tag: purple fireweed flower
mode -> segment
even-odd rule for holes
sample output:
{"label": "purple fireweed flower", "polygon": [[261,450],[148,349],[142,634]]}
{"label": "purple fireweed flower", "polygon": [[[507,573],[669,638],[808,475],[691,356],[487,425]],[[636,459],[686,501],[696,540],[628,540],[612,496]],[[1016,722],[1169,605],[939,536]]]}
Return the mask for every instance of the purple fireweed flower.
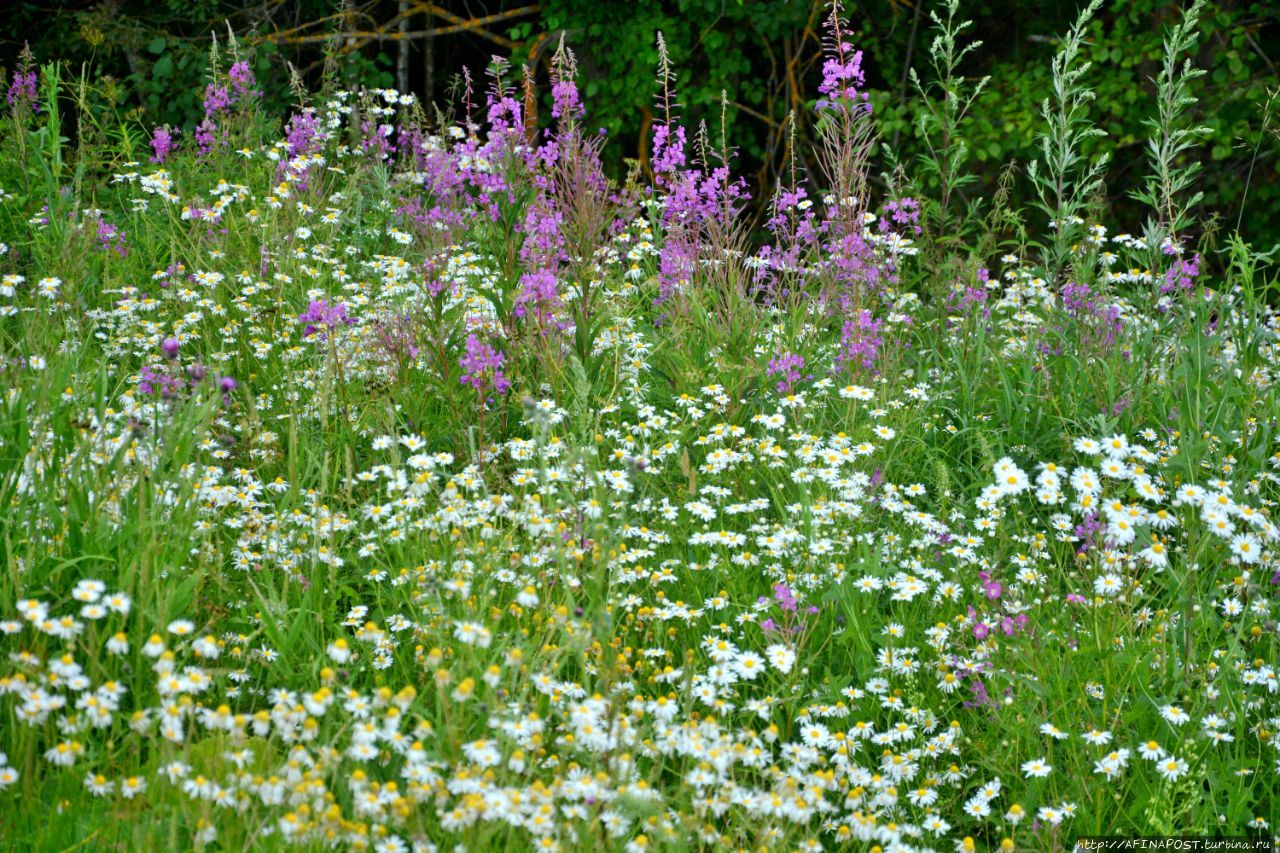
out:
{"label": "purple fireweed flower", "polygon": [[[829,45],[823,65],[823,80],[817,89],[823,96],[816,105],[819,110],[871,112],[868,93],[859,91],[866,81],[862,67],[863,52],[854,50],[852,45],[843,40],[843,35],[835,25],[828,33]],[[838,10],[833,8],[832,16],[838,20]]]}
{"label": "purple fireweed flower", "polygon": [[38,94],[38,76],[35,66],[35,59],[28,45],[26,43],[19,55],[19,62],[10,83],[6,98],[12,113],[16,115],[27,111],[39,113]]}
{"label": "purple fireweed flower", "polygon": [[966,701],[962,703],[964,708],[986,706],[996,706],[995,700],[990,697],[983,682],[975,678],[970,681],[971,690],[974,698],[972,702]]}
{"label": "purple fireweed flower", "polygon": [[159,396],[167,398],[177,395],[186,387],[185,381],[177,376],[170,375],[160,366],[144,366],[139,374],[137,387],[138,393],[147,396]]}
{"label": "purple fireweed flower", "polygon": [[121,257],[127,257],[129,252],[125,233],[104,219],[99,218],[97,222],[96,236],[101,249],[114,251]]}
{"label": "purple fireweed flower", "polygon": [[21,106],[25,106],[31,108],[33,112],[38,111],[37,102],[37,76],[35,71],[29,71],[25,73],[20,72],[15,74],[12,80],[6,97],[10,107],[15,109]]}
{"label": "purple fireweed flower", "polygon": [[361,121],[361,148],[364,153],[376,152],[377,160],[387,160],[397,149],[390,143],[390,137],[394,131],[394,126],[389,124],[380,124],[370,120],[366,119]]}
{"label": "purple fireweed flower", "polygon": [[671,127],[661,123],[655,127],[653,135],[651,165],[656,176],[675,173],[685,165],[686,132],[683,126]]}
{"label": "purple fireweed flower", "polygon": [[[719,257],[749,195],[743,178],[733,178],[730,167],[731,151],[711,152],[706,145],[698,145],[699,156],[690,159],[686,152],[687,136],[676,115],[677,107],[672,90],[673,76],[663,39],[659,36],[659,93],[657,109],[661,117],[654,125],[651,163],[655,178],[655,189],[663,196],[662,219],[665,236],[659,252],[659,291],[654,303],[661,304],[691,283],[693,275],[708,258]],[[716,164],[709,162],[714,156]]]}
{"label": "purple fireweed flower", "polygon": [[24,111],[39,113],[38,96],[38,75],[36,70],[34,57],[29,46],[25,45],[19,56],[19,63],[10,84],[7,94],[7,102],[13,113],[17,114]]}
{"label": "purple fireweed flower", "polygon": [[252,71],[246,61],[238,61],[233,64],[227,73],[234,92],[235,100],[247,99],[261,96],[261,92],[255,89],[256,81]]}
{"label": "purple fireweed flower", "polygon": [[217,133],[218,129],[217,125],[209,118],[205,118],[196,128],[193,134],[199,148],[201,156],[207,155],[213,148],[218,141]]}
{"label": "purple fireweed flower", "polygon": [[317,146],[318,141],[322,138],[323,132],[321,121],[313,109],[307,108],[292,117],[286,126],[286,141],[290,157],[311,153]]}
{"label": "purple fireweed flower", "polygon": [[979,268],[976,273],[976,283],[970,284],[966,283],[962,292],[959,283],[949,296],[946,303],[949,310],[958,314],[965,314],[970,313],[970,309],[980,309],[983,320],[989,319],[991,312],[991,308],[988,304],[989,294],[987,288],[990,278],[989,270],[985,268]]}
{"label": "purple fireweed flower", "polygon": [[1081,543],[1076,553],[1083,554],[1096,545],[1096,536],[1104,527],[1097,512],[1086,515],[1081,523],[1074,528],[1074,534]]}
{"label": "purple fireweed flower", "polygon": [[553,83],[552,89],[553,105],[551,115],[556,118],[582,119],[585,115],[585,110],[582,104],[576,84],[571,78]]}
{"label": "purple fireweed flower", "polygon": [[1115,305],[1109,304],[1097,294],[1088,285],[1069,282],[1064,287],[1062,293],[1063,305],[1067,312],[1081,321],[1082,327],[1081,343],[1087,346],[1093,346],[1102,351],[1110,351],[1123,327],[1119,309]]}
{"label": "purple fireweed flower", "polygon": [[472,387],[483,396],[487,388],[491,388],[503,395],[511,386],[503,371],[505,356],[489,344],[472,334],[467,337],[464,355],[459,359],[463,372],[461,382]]}
{"label": "purple fireweed flower", "polygon": [[173,137],[173,133],[168,126],[154,128],[150,144],[153,151],[150,162],[157,164],[163,164],[171,154],[176,146]]}
{"label": "purple fireweed flower", "polygon": [[[878,227],[881,232],[887,232],[891,230],[903,231],[909,229],[917,235],[923,231],[919,223],[921,215],[919,204],[913,197],[903,197],[896,199],[891,199],[885,203],[883,211],[884,215],[879,219]],[[895,225],[901,227],[894,230]]]}
{"label": "purple fireweed flower", "polygon": [[202,103],[206,119],[212,119],[219,113],[227,110],[235,102],[228,88],[211,83],[207,85]]}
{"label": "purple fireweed flower", "polygon": [[305,338],[322,330],[332,330],[341,325],[352,325],[357,321],[348,315],[348,307],[341,301],[330,306],[325,299],[312,301],[306,311],[299,315],[299,320],[306,324],[303,334]]}
{"label": "purple fireweed flower", "polygon": [[527,265],[527,271],[520,276],[521,291],[516,297],[514,315],[521,319],[530,314],[541,325],[549,322],[561,306],[558,272],[567,255],[564,248],[563,215],[546,192],[540,192],[528,208],[520,228],[525,237],[519,256]]}
{"label": "purple fireweed flower", "polygon": [[1160,287],[1160,293],[1165,294],[1173,292],[1189,292],[1194,286],[1195,281],[1200,273],[1201,257],[1198,253],[1189,260],[1178,258],[1173,263],[1165,272],[1165,281]]}
{"label": "purple fireweed flower", "polygon": [[792,612],[797,610],[797,602],[791,590],[784,584],[779,583],[774,586],[774,598],[779,604],[780,609],[786,612]]}
{"label": "purple fireweed flower", "polygon": [[1001,630],[1007,636],[1012,637],[1019,631],[1025,629],[1029,621],[1027,614],[1023,613],[1013,617],[1003,617],[1001,621]]}
{"label": "purple fireweed flower", "polygon": [[766,375],[773,376],[778,375],[782,377],[776,386],[779,394],[788,394],[792,392],[795,386],[803,377],[801,371],[805,364],[805,360],[802,356],[787,352],[777,356],[768,363]]}
{"label": "purple fireweed flower", "polygon": [[861,310],[856,318],[845,322],[842,328],[840,349],[836,358],[836,365],[855,371],[859,368],[873,371],[884,341],[881,331],[884,322],[874,318],[869,310]]}

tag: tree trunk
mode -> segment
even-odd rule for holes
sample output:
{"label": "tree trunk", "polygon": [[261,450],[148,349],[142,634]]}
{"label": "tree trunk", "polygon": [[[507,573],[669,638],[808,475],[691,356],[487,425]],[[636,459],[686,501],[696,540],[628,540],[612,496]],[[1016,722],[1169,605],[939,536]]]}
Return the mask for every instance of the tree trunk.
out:
{"label": "tree trunk", "polygon": [[409,92],[409,55],[410,45],[409,40],[405,39],[404,35],[408,30],[410,16],[407,14],[409,6],[408,0],[399,0],[398,5],[399,20],[397,29],[400,36],[396,65],[396,72],[397,88],[402,94]]}

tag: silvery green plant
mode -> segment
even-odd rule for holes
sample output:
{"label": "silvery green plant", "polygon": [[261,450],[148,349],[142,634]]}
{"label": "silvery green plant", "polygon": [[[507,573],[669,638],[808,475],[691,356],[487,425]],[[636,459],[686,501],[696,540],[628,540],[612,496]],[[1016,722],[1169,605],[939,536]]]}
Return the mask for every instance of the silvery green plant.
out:
{"label": "silvery green plant", "polygon": [[940,241],[948,235],[948,217],[952,199],[957,191],[976,180],[974,174],[961,174],[971,151],[960,130],[970,110],[989,82],[989,76],[970,83],[957,70],[967,55],[981,47],[981,40],[962,44],[958,39],[972,24],[970,20],[957,21],[960,0],[947,0],[943,5],[944,16],[930,10],[935,33],[928,52],[934,79],[924,84],[914,68],[908,71],[910,80],[920,96],[923,108],[917,120],[917,130],[928,154],[920,160],[923,173],[935,175],[939,185],[939,192],[930,227]]}
{"label": "silvery green plant", "polygon": [[1042,102],[1041,113],[1045,126],[1038,139],[1039,157],[1029,165],[1028,172],[1038,199],[1037,205],[1048,217],[1052,231],[1043,248],[1041,260],[1049,281],[1056,281],[1066,267],[1069,254],[1091,198],[1102,190],[1109,154],[1103,153],[1091,157],[1083,150],[1089,139],[1107,135],[1089,118],[1088,107],[1097,94],[1083,81],[1092,63],[1079,60],[1086,28],[1101,4],[1101,0],[1093,0],[1081,13],[1061,44],[1052,61],[1053,94]]}
{"label": "silvery green plant", "polygon": [[1151,131],[1147,147],[1148,175],[1144,185],[1133,193],[1134,198],[1150,206],[1156,215],[1147,228],[1148,244],[1155,250],[1169,240],[1177,241],[1179,234],[1192,223],[1191,211],[1203,197],[1203,192],[1190,190],[1201,167],[1199,160],[1187,158],[1201,140],[1212,133],[1209,127],[1189,125],[1187,113],[1199,100],[1191,94],[1190,83],[1206,72],[1193,66],[1190,55],[1198,43],[1197,25],[1205,5],[1204,0],[1196,0],[1185,13],[1181,22],[1167,33],[1164,40],[1162,69],[1155,80],[1157,112],[1145,122]]}

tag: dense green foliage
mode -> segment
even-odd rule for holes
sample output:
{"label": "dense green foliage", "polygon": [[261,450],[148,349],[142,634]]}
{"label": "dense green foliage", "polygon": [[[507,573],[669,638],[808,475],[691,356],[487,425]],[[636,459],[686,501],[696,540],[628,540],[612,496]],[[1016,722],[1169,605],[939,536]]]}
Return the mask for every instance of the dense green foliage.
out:
{"label": "dense green foliage", "polygon": [[[814,87],[819,76],[822,3],[797,0],[649,0],[609,3],[596,0],[544,0],[535,13],[495,23],[489,32],[516,44],[512,52],[469,30],[435,37],[428,60],[422,39],[411,42],[409,87],[446,103],[450,80],[465,63],[477,77],[492,53],[512,53],[515,62],[532,61],[544,91],[554,42],[562,34],[578,55],[591,108],[588,120],[611,135],[607,161],[621,174],[623,157],[646,157],[658,30],[664,34],[676,67],[681,96],[689,118],[719,125],[722,92],[728,104],[725,120],[756,199],[767,199],[788,157],[787,115],[795,112],[802,144],[812,131]],[[156,125],[192,126],[199,118],[202,81],[207,73],[209,37],[232,28],[253,48],[253,66],[272,111],[290,104],[288,61],[314,86],[322,73],[322,42],[289,43],[288,34],[372,29],[396,15],[395,2],[366,3],[345,25],[335,4],[308,0],[287,6],[211,0],[151,2],[119,0],[86,8],[77,3],[13,3],[0,36],[0,65],[12,67],[23,41],[29,41],[38,59],[60,58],[73,70],[85,61],[103,75],[92,87],[90,104],[146,108],[134,115],[139,132]],[[1280,178],[1272,92],[1279,86],[1280,7],[1266,0],[1215,0],[1202,20],[1203,34],[1195,61],[1209,72],[1195,87],[1200,102],[1195,119],[1213,131],[1208,144],[1194,153],[1205,165],[1205,209],[1219,214],[1226,226],[1262,243],[1280,231]],[[1034,138],[1055,40],[1076,14],[1073,5],[1043,0],[983,1],[962,6],[984,43],[961,63],[960,75],[991,80],[965,128],[978,181],[959,193],[964,204],[981,202],[993,195],[1001,168],[1012,160],[1024,166],[1034,155]],[[1090,26],[1082,58],[1092,63],[1088,83],[1097,94],[1094,119],[1107,134],[1105,145],[1117,154],[1105,188],[1111,208],[1121,217],[1136,215],[1127,198],[1139,182],[1145,108],[1152,100],[1161,47],[1161,24],[1174,19],[1177,5],[1166,0],[1116,0]],[[908,65],[923,67],[930,29],[927,5],[880,0],[851,10],[852,38],[867,57],[866,70],[877,113],[881,144],[907,162],[925,149],[918,128],[927,109],[907,77]],[[344,43],[340,71],[348,82],[371,86],[397,85],[395,41],[358,39],[350,51]],[[495,2],[445,5],[462,17],[491,15],[527,4]],[[448,22],[422,14],[411,19],[415,31]]]}
{"label": "dense green foliage", "polygon": [[[1120,17],[1095,24],[1099,0],[1065,20],[1029,91],[969,71],[1000,66],[974,41],[1006,30],[966,22],[955,0],[929,11],[901,98],[881,70],[897,60],[858,52],[838,5],[817,25],[784,4],[757,7],[761,42],[823,39],[790,94],[804,107],[784,126],[744,23],[749,6],[630,7],[635,52],[578,65],[569,42],[604,43],[618,26],[594,7],[548,5],[509,32],[516,55],[552,56],[540,85],[500,59],[440,95],[445,111],[384,85],[406,65],[333,44],[285,88],[260,32],[285,22],[243,20],[212,47],[170,7],[143,40],[104,8],[82,30],[108,67],[118,49],[139,75],[117,84],[72,54],[20,59],[0,116],[0,840],[16,850],[690,851],[865,850],[869,853],[1065,853],[1081,835],[1223,833],[1275,840],[1280,784],[1280,260],[1265,216],[1253,243],[1219,215],[1244,207],[1245,186],[1227,179],[1274,168],[1262,143],[1217,166],[1213,54],[1225,36],[1203,0],[1158,25],[1151,92],[1115,117],[1100,79]],[[764,159],[769,122],[785,129],[776,191],[748,203],[738,169]],[[1008,103],[1033,115],[1018,138],[1001,123]],[[1027,166],[1001,166],[1006,144]]]}

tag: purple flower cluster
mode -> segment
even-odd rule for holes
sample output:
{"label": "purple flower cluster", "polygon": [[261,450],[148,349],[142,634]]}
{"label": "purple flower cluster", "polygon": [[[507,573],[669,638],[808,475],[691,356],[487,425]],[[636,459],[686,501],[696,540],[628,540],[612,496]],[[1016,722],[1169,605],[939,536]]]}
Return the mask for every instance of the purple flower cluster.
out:
{"label": "purple flower cluster", "polygon": [[730,167],[731,151],[711,152],[704,131],[699,138],[698,150],[704,153],[691,159],[686,154],[687,137],[684,127],[679,124],[672,86],[673,78],[664,40],[658,40],[660,62],[659,81],[661,87],[657,105],[662,119],[654,124],[651,162],[657,191],[663,196],[663,226],[666,233],[659,257],[659,304],[690,283],[694,273],[704,260],[719,260],[732,241],[736,220],[749,196],[744,179],[733,177]]}
{"label": "purple flower cluster", "polygon": [[796,384],[805,378],[801,372],[805,364],[805,359],[797,354],[785,352],[770,360],[767,367],[767,376],[781,376],[776,385],[779,394],[790,394],[794,389]]}
{"label": "purple flower cluster", "polygon": [[[209,375],[205,366],[197,362],[190,363],[183,371],[178,359],[181,348],[180,341],[171,337],[163,340],[160,346],[161,353],[166,363],[144,366],[139,373],[136,387],[139,394],[166,400],[174,400],[191,391]],[[232,392],[239,386],[232,376],[218,376],[212,386],[221,394],[224,405],[230,405]]]}
{"label": "purple flower cluster", "polygon": [[323,130],[321,121],[313,109],[309,107],[292,116],[286,126],[286,140],[289,156],[294,157],[311,153],[323,138]]}
{"label": "purple flower cluster", "polygon": [[1178,257],[1165,272],[1164,279],[1159,291],[1163,294],[1178,293],[1188,293],[1194,286],[1196,280],[1200,273],[1201,257],[1198,253],[1189,260]]}
{"label": "purple flower cluster", "polygon": [[176,148],[176,144],[173,138],[175,132],[170,130],[168,126],[154,128],[150,143],[153,153],[150,162],[157,164],[163,164]]}
{"label": "purple flower cluster", "polygon": [[344,303],[338,302],[331,305],[324,299],[311,301],[306,311],[299,315],[299,321],[305,324],[303,335],[309,337],[321,331],[320,340],[326,339],[327,332],[343,325],[353,325],[357,320],[349,316],[347,307]]}
{"label": "purple flower cluster", "polygon": [[116,226],[99,217],[97,222],[96,237],[100,248],[105,251],[113,251],[122,258],[129,256],[126,234]]}
{"label": "purple flower cluster", "polygon": [[563,217],[546,193],[540,193],[529,206],[521,229],[526,236],[519,255],[529,270],[520,276],[521,292],[516,296],[514,315],[522,318],[531,313],[540,327],[545,330],[560,302],[557,272],[561,263],[566,257],[563,247],[562,227]]}
{"label": "purple flower cluster", "polygon": [[871,107],[868,93],[861,91],[865,78],[862,66],[863,52],[854,50],[852,44],[845,42],[839,26],[838,7],[833,7],[832,17],[835,23],[828,32],[828,50],[823,65],[823,81],[817,88],[822,97],[817,104],[817,109],[843,112],[870,112]]}
{"label": "purple flower cluster", "polygon": [[1097,545],[1097,538],[1104,526],[1097,512],[1086,515],[1081,523],[1075,527],[1073,534],[1080,543],[1076,553],[1081,556]]}
{"label": "purple flower cluster", "polygon": [[37,73],[33,70],[20,71],[15,73],[7,93],[7,104],[15,111],[25,108],[38,113],[37,92]]}
{"label": "purple flower cluster", "polygon": [[869,310],[863,309],[856,318],[846,321],[842,327],[840,348],[836,358],[837,365],[855,372],[860,369],[873,371],[884,343],[882,331],[883,321],[874,318]]}
{"label": "purple flower cluster", "polygon": [[503,371],[505,356],[490,344],[471,333],[466,340],[465,353],[459,361],[463,371],[461,382],[474,388],[483,398],[490,387],[499,394],[504,394],[511,386]]}
{"label": "purple flower cluster", "polygon": [[291,181],[297,188],[299,192],[307,192],[309,188],[309,171],[320,166],[307,161],[300,166],[298,159],[319,149],[326,136],[321,120],[312,108],[308,107],[290,117],[285,127],[285,138],[287,146],[288,159],[283,159],[277,164],[276,175],[277,181]]}
{"label": "purple flower cluster", "polygon": [[262,95],[255,87],[255,81],[247,62],[239,61],[233,64],[224,81],[211,82],[207,85],[203,99],[204,118],[196,128],[193,136],[203,157],[217,146],[226,143],[225,131],[219,127],[218,120],[235,107]]}
{"label": "purple flower cluster", "polygon": [[990,317],[991,309],[988,303],[988,293],[986,286],[989,281],[989,271],[985,268],[979,268],[976,274],[976,283],[965,285],[963,291],[957,290],[952,292],[947,299],[947,307],[952,313],[961,314],[968,314],[972,310],[981,309],[981,315],[984,320]]}
{"label": "purple flower cluster", "polygon": [[561,79],[554,82],[552,88],[553,105],[551,114],[554,118],[561,119],[576,120],[585,117],[585,111],[575,81],[571,79]]}
{"label": "purple flower cluster", "polygon": [[757,252],[754,279],[756,288],[770,304],[779,305],[801,294],[804,281],[810,272],[809,255],[820,236],[816,220],[816,212],[808,198],[805,188],[793,176],[791,184],[779,187],[771,203],[771,214],[765,225],[772,238]]}
{"label": "purple flower cluster", "polygon": [[390,139],[394,129],[391,125],[377,122],[368,118],[363,118],[360,123],[361,133],[361,150],[366,155],[373,153],[377,160],[381,161],[389,158],[396,150]]}
{"label": "purple flower cluster", "polygon": [[29,46],[25,45],[19,55],[19,62],[7,92],[7,103],[15,115],[26,111],[39,112],[38,98],[38,76],[33,55]]}
{"label": "purple flower cluster", "polygon": [[[767,634],[781,634],[785,636],[799,635],[814,624],[808,617],[818,615],[819,609],[815,606],[809,606],[801,614],[798,601],[792,591],[785,583],[778,583],[773,586],[773,600],[781,613],[781,624],[772,618],[767,618],[761,622],[761,628]],[[762,605],[768,604],[769,599],[762,597],[757,602]]]}
{"label": "purple flower cluster", "polygon": [[1062,302],[1066,312],[1080,321],[1080,342],[1082,346],[1093,349],[1100,353],[1110,352],[1119,336],[1123,327],[1119,309],[1105,300],[1088,285],[1069,282],[1063,287]]}
{"label": "purple flower cluster", "polygon": [[170,372],[159,366],[144,366],[140,372],[137,387],[138,392],[145,396],[159,396],[166,399],[179,395],[187,386],[186,380],[179,375]]}
{"label": "purple flower cluster", "polygon": [[692,165],[684,166],[684,128],[676,127],[672,135],[670,127],[659,127],[654,134],[655,181],[665,196],[663,223],[666,237],[660,251],[659,266],[660,302],[689,283],[701,262],[717,256],[716,246],[724,243],[749,196],[744,179],[733,177],[727,162],[711,167],[696,160]]}
{"label": "purple flower cluster", "polygon": [[878,225],[879,231],[884,232],[895,230],[901,233],[909,230],[916,235],[922,234],[922,229],[919,224],[921,213],[918,201],[910,197],[902,197],[886,201]]}
{"label": "purple flower cluster", "polygon": [[236,101],[242,101],[261,97],[262,93],[256,89],[256,80],[247,62],[243,61],[236,61],[228,71],[228,76]]}
{"label": "purple flower cluster", "polygon": [[217,125],[209,118],[205,118],[196,128],[193,135],[202,156],[207,155],[219,141]]}
{"label": "purple flower cluster", "polygon": [[1020,631],[1025,630],[1029,624],[1029,617],[1024,613],[1020,613],[1015,616],[1001,616],[991,624],[979,618],[974,608],[968,607],[969,616],[972,621],[972,631],[974,638],[980,642],[986,640],[997,626],[1006,637],[1012,637]]}

